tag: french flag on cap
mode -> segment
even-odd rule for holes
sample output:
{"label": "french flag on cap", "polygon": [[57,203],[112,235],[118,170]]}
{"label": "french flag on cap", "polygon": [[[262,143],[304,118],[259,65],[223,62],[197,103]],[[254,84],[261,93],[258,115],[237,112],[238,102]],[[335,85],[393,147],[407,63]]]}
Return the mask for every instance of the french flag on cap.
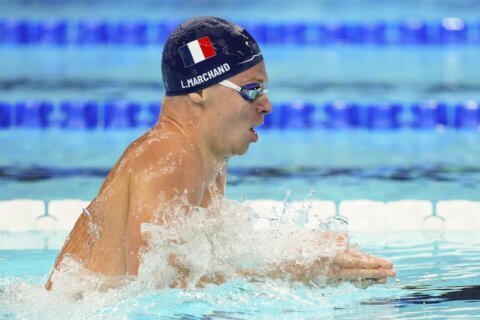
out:
{"label": "french flag on cap", "polygon": [[185,67],[189,67],[216,55],[215,50],[208,36],[206,36],[199,39],[190,42],[183,46],[178,49],[183,60]]}

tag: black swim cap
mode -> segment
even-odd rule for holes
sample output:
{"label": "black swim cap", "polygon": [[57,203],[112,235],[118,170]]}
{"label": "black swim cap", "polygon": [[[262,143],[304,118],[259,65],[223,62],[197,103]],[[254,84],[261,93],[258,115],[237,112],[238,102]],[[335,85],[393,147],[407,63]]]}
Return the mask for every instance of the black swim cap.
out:
{"label": "black swim cap", "polygon": [[162,74],[167,96],[183,95],[209,87],[246,70],[264,60],[258,45],[252,36],[240,26],[216,17],[196,17],[188,20],[179,26],[171,33],[164,46],[162,60]]}

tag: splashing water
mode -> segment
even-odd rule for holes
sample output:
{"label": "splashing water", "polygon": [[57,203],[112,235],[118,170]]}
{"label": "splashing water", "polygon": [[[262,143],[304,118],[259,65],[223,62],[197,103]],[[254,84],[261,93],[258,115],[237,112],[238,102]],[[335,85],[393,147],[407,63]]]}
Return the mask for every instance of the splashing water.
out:
{"label": "splashing water", "polygon": [[[141,262],[136,278],[103,276],[83,268],[82,263],[69,255],[63,260],[59,271],[53,274],[54,290],[50,291],[15,279],[9,279],[0,284],[0,300],[5,300],[1,304],[0,314],[12,315],[16,318],[69,318],[73,319],[115,317],[124,316],[129,312],[145,306],[142,300],[146,297],[176,294],[176,299],[190,300],[193,294],[199,294],[213,302],[220,297],[214,293],[226,290],[238,298],[237,302],[246,307],[251,299],[257,297],[261,301],[283,297],[307,308],[311,304],[317,305],[319,297],[302,299],[293,288],[303,285],[289,282],[287,278],[280,280],[269,279],[272,268],[291,262],[307,266],[320,258],[332,258],[347,246],[347,241],[340,241],[338,236],[326,236],[325,231],[304,229],[300,220],[280,223],[273,228],[257,228],[255,222],[258,215],[249,207],[228,199],[216,199],[208,209],[197,208],[187,215],[181,205],[171,209],[171,222],[167,225],[153,224],[142,224],[142,232],[149,245],[149,249],[140,252]],[[225,283],[220,286],[208,286],[203,290],[194,289],[209,282]],[[244,278],[247,270],[255,270],[255,280]],[[297,212],[288,212],[294,209],[287,206],[282,215],[294,216]],[[169,289],[173,284],[181,285],[190,290]],[[314,285],[322,285],[320,277]],[[206,281],[207,278],[219,280]],[[288,221],[280,217],[279,221]],[[300,291],[309,290],[304,287]]]}

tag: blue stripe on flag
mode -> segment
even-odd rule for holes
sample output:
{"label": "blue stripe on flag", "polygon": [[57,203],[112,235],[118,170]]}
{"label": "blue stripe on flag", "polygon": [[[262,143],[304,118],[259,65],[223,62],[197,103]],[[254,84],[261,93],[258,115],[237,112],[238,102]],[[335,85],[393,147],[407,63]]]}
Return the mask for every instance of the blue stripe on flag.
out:
{"label": "blue stripe on flag", "polygon": [[178,49],[183,60],[185,68],[186,67],[188,67],[194,64],[195,64],[194,60],[190,51],[188,45],[184,45]]}

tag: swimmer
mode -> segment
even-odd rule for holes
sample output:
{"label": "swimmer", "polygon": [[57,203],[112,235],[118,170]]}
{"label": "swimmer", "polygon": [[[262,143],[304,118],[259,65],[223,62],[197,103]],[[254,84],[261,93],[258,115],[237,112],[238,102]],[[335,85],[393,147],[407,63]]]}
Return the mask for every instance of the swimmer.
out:
{"label": "swimmer", "polygon": [[[96,197],[78,218],[55,262],[52,274],[61,269],[63,259],[71,256],[89,270],[103,276],[134,278],[138,274],[141,254],[149,247],[141,232],[141,223],[155,223],[166,226],[175,218],[168,212],[168,204],[178,199],[186,214],[195,207],[208,208],[214,198],[223,197],[226,185],[226,164],[230,157],[246,153],[250,145],[258,140],[257,127],[263,124],[265,115],[273,111],[266,89],[268,79],[263,56],[257,43],[247,31],[237,25],[215,17],[201,17],[188,20],[173,31],[164,47],[162,59],[162,74],[166,92],[162,102],[161,112],[156,125],[130,145],[107,176]],[[362,280],[373,283],[385,283],[388,278],[396,275],[389,261],[347,248],[329,262],[321,261],[308,268],[294,263],[276,267],[268,274],[273,278],[286,278],[306,282],[324,272],[332,279],[341,281]],[[170,287],[185,287],[181,274],[189,273],[187,268],[177,264],[174,256],[167,262],[178,269],[177,279],[171,283]],[[222,276],[200,279],[205,283],[222,283]],[[51,275],[46,285],[46,289],[54,289],[56,285]],[[245,270],[242,274],[248,277],[255,274],[255,270]]]}

